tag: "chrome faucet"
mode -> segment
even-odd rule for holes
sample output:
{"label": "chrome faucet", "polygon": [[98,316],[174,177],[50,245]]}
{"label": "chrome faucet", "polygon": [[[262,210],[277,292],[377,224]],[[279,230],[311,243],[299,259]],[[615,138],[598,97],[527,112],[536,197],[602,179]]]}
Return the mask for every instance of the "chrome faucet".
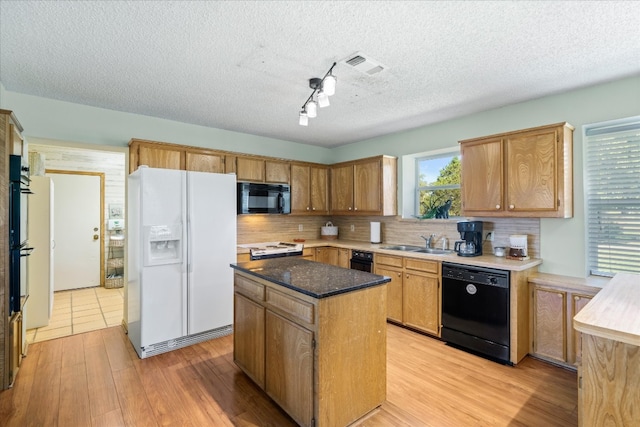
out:
{"label": "chrome faucet", "polygon": [[434,238],[437,236],[435,234],[431,234],[429,237],[421,236],[426,242],[426,248],[429,249],[433,247]]}

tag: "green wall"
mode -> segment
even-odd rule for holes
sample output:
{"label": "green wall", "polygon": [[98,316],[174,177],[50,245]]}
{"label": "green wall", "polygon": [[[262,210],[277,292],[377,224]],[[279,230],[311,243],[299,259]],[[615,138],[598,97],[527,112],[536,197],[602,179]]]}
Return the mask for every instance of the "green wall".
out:
{"label": "green wall", "polygon": [[[581,277],[587,274],[586,258],[584,205],[582,127],[587,124],[640,115],[640,75],[615,81],[478,113],[433,125],[371,139],[332,149],[332,161],[336,162],[380,154],[386,154],[400,157],[418,152],[455,147],[459,140],[566,121],[574,126],[574,217],[570,219],[541,219],[541,256],[544,262],[540,268],[542,272]],[[399,188],[402,188],[403,171],[399,171]],[[399,206],[402,206],[402,191],[399,191]]]}
{"label": "green wall", "polygon": [[[459,140],[508,131],[566,121],[575,126],[574,139],[574,217],[570,219],[541,219],[541,256],[544,261],[540,271],[580,277],[586,276],[582,132],[582,125],[640,115],[640,75],[470,115],[432,125],[367,140],[331,149],[182,123],[168,120],[69,103],[7,91],[0,82],[0,107],[14,111],[24,127],[26,136],[92,144],[125,147],[131,137],[196,146],[323,163],[331,163],[382,154],[403,156],[426,151],[456,147]],[[402,207],[402,162],[399,162],[399,202]]]}
{"label": "green wall", "polygon": [[0,107],[14,111],[25,130],[25,136],[108,146],[126,147],[131,138],[136,138],[223,150],[322,163],[328,163],[331,157],[330,149],[242,133],[184,123],[141,115],[93,107],[7,91],[0,86]]}

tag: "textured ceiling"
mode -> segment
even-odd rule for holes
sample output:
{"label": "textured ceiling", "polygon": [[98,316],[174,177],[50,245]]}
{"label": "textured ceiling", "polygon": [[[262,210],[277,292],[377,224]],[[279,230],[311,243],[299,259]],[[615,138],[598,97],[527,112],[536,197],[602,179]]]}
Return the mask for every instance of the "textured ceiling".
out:
{"label": "textured ceiling", "polygon": [[[395,1],[287,2],[265,1],[0,1],[0,81],[10,91],[314,145],[331,147],[430,124],[459,116],[640,73],[640,2],[611,1],[517,1],[411,2]],[[340,63],[333,70],[339,81],[329,108],[318,109],[318,117],[309,121],[309,127],[298,126],[298,112],[310,93],[308,78],[322,77],[334,61],[342,60],[360,51],[388,68],[371,77]]]}

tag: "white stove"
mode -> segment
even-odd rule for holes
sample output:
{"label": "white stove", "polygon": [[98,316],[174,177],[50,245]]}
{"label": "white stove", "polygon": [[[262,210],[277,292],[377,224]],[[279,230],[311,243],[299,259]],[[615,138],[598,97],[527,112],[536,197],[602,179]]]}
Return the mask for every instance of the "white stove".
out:
{"label": "white stove", "polygon": [[303,249],[303,244],[299,243],[277,242],[266,242],[264,243],[258,243],[238,245],[240,247],[245,248],[250,250],[250,260],[256,260],[292,256],[298,256],[302,255]]}

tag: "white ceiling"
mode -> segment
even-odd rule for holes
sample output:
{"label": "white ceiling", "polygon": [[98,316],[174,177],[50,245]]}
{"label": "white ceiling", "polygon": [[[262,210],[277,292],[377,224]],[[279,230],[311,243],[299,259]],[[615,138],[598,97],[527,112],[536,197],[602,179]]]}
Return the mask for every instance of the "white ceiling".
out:
{"label": "white ceiling", "polygon": [[[333,147],[489,109],[640,73],[640,2],[606,1],[439,1],[303,1],[195,1],[0,1],[0,81],[10,91],[314,145]],[[329,108],[321,109],[307,127],[298,126],[298,113],[311,92],[307,79],[323,76],[333,62],[342,60],[359,51],[388,67],[372,77],[339,63],[334,70],[339,82]]]}

